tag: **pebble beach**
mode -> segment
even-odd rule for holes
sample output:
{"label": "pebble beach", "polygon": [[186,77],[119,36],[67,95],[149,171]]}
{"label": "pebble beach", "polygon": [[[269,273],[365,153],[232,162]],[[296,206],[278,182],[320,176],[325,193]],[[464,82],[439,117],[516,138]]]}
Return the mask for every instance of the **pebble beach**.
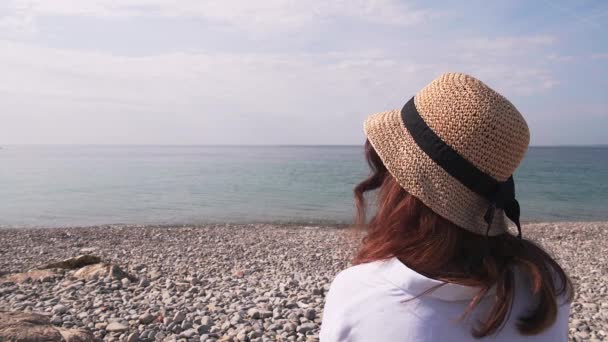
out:
{"label": "pebble beach", "polygon": [[[131,226],[121,225],[75,228],[0,229],[0,315],[5,315],[4,322],[20,319],[21,315],[34,315],[41,325],[60,333],[65,340],[84,341],[318,341],[325,295],[334,276],[349,265],[349,261],[361,236],[349,229],[337,227],[265,224],[194,226]],[[558,259],[569,273],[576,287],[576,296],[572,308],[569,338],[573,341],[608,341],[608,242],[608,222],[586,222],[582,223],[535,223],[524,225],[524,236],[540,243]],[[0,323],[0,337],[4,323]]]}

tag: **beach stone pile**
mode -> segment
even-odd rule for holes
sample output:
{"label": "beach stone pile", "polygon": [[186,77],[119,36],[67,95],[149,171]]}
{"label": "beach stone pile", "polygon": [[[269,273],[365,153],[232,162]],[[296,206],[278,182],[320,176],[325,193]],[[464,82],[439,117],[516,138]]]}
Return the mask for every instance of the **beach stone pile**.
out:
{"label": "beach stone pile", "polygon": [[571,309],[570,318],[569,337],[571,341],[608,341],[608,222],[587,222],[585,223],[544,223],[531,226],[530,235],[553,254],[565,269],[573,282],[575,287],[575,297]]}
{"label": "beach stone pile", "polygon": [[[354,247],[347,231],[318,227],[255,225],[217,225],[201,227],[158,227],[112,226],[87,228],[7,230],[0,231],[0,243],[4,248],[0,252],[0,269],[5,274],[0,280],[0,309],[21,312],[33,312],[48,316],[48,320],[57,327],[87,329],[97,338],[111,341],[317,341],[325,294],[334,275],[346,266]],[[84,259],[88,255],[87,263],[70,262],[70,258]]]}
{"label": "beach stone pile", "polygon": [[[47,329],[59,332],[57,341],[103,340],[116,341],[318,341],[325,295],[335,274],[347,267],[361,235],[348,229],[295,225],[252,224],[248,225],[210,225],[195,227],[107,226],[82,228],[28,229],[0,229],[0,322],[16,315],[31,315]],[[608,223],[531,223],[524,227],[524,235],[538,241],[555,255],[571,275],[577,290],[570,321],[570,339],[574,341],[608,341],[608,276],[607,251]],[[13,327],[23,326],[23,321],[13,319]],[[0,341],[3,333],[0,324]]]}
{"label": "beach stone pile", "polygon": [[2,341],[43,341],[47,342],[60,341],[78,342],[99,341],[99,339],[94,336],[86,329],[70,329],[54,326],[45,315],[12,311],[13,312],[6,312],[0,311],[0,337]]}

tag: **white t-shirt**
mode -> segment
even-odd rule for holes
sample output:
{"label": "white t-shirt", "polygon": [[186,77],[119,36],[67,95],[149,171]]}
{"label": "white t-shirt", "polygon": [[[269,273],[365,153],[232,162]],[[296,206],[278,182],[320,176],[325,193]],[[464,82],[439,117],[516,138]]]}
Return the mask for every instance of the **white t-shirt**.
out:
{"label": "white t-shirt", "polygon": [[[463,320],[459,320],[470,301],[478,291],[477,288],[448,283],[430,292],[423,294],[427,290],[443,283],[426,277],[410,269],[397,259],[393,258],[386,261],[380,261],[354,266],[343,271],[336,276],[327,295],[320,335],[321,342],[347,341],[381,342],[390,341],[408,342],[413,341],[419,342],[432,341],[468,342],[481,341],[472,337],[471,330],[476,315],[483,314],[491,303],[488,297],[482,300],[478,308]],[[538,335],[524,336],[519,334],[515,325],[517,319],[527,308],[532,299],[527,283],[516,277],[516,285],[514,301],[510,316],[500,331],[480,340],[497,342],[506,341],[566,341],[568,333],[568,318],[570,305],[561,303],[556,321],[552,326]]]}

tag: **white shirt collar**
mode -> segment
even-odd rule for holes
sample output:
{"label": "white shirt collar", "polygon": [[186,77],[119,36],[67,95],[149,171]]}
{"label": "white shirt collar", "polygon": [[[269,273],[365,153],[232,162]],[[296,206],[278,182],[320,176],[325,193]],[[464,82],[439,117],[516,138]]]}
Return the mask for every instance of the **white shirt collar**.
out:
{"label": "white shirt collar", "polygon": [[[446,301],[469,301],[476,296],[480,289],[476,287],[472,287],[449,283],[429,278],[422,275],[409,268],[396,258],[394,257],[382,262],[380,266],[385,277],[389,281],[414,297],[421,295],[435,298]],[[435,288],[434,291],[429,289]]]}

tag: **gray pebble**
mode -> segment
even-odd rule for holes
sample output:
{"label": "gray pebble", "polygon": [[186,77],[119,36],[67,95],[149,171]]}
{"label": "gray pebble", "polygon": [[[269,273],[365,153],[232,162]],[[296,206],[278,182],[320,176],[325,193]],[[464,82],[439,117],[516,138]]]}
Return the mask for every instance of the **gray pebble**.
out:
{"label": "gray pebble", "polygon": [[62,314],[66,312],[68,310],[66,306],[61,304],[57,304],[52,308],[52,312],[56,314]]}

